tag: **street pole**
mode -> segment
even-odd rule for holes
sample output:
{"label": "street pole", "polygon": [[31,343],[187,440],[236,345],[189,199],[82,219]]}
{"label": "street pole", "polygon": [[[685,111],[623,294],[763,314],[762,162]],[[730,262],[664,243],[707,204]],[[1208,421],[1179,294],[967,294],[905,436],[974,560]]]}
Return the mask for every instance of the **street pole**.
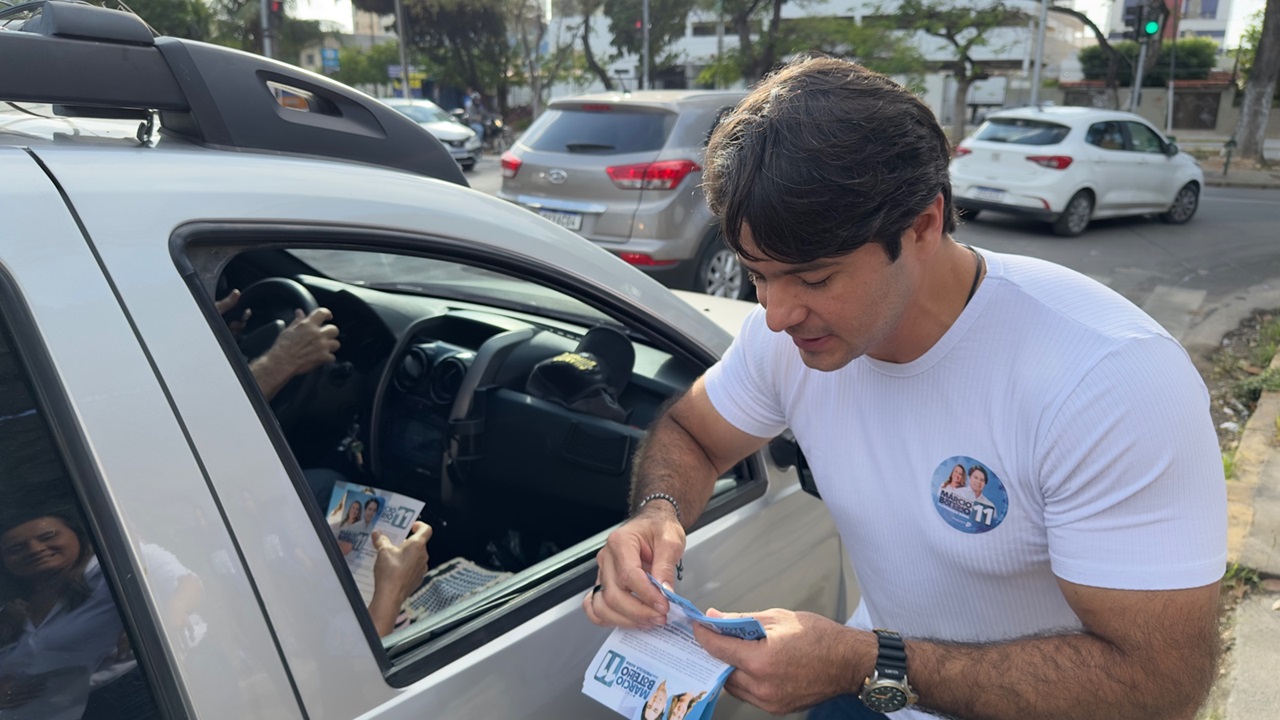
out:
{"label": "street pole", "polygon": [[273,58],[272,28],[270,28],[269,9],[268,4],[271,0],[261,0],[260,5],[260,18],[263,42],[263,55],[268,58]]}
{"label": "street pole", "polygon": [[649,0],[643,0],[642,20],[643,30],[643,64],[641,89],[649,89],[651,80],[650,75],[650,4]]}
{"label": "street pole", "polygon": [[1036,42],[1036,53],[1033,66],[1031,86],[1031,104],[1034,108],[1039,106],[1039,98],[1046,31],[1048,8],[1050,0],[1042,0]]}
{"label": "street pole", "polygon": [[1141,85],[1144,72],[1145,57],[1147,52],[1148,43],[1146,39],[1139,40],[1140,50],[1135,71],[1135,77],[1131,87],[1131,92],[1129,112],[1137,112],[1137,108],[1140,103]]}
{"label": "street pole", "polygon": [[406,42],[407,30],[404,20],[404,14],[401,0],[395,0],[394,7],[396,15],[396,26],[398,38],[398,45],[401,74],[401,84],[403,96],[408,102],[412,103],[411,93],[409,89],[410,70],[406,58]]}
{"label": "street pole", "polygon": [[1173,9],[1173,24],[1171,36],[1169,80],[1167,94],[1167,115],[1165,132],[1166,136],[1172,134],[1174,118],[1174,108],[1176,57],[1176,44],[1178,37],[1178,27],[1180,20],[1180,10],[1181,2],[1176,2]]}
{"label": "street pole", "polygon": [[717,89],[721,89],[723,84],[721,80],[721,64],[723,61],[725,28],[725,24],[723,10],[723,0],[717,0],[715,10],[717,17],[716,31],[717,41],[717,51],[716,58],[717,68],[715,85]]}

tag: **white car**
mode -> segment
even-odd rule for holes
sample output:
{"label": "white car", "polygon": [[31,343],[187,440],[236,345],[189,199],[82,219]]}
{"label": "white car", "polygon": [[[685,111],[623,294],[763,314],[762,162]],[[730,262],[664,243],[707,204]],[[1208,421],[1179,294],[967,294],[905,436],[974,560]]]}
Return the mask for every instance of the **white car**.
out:
{"label": "white car", "polygon": [[464,170],[471,171],[481,157],[483,141],[471,128],[459,122],[441,108],[430,101],[421,99],[387,98],[381,101],[420,125],[443,143]]}
{"label": "white car", "polygon": [[1125,112],[1079,107],[1043,107],[1001,111],[988,116],[983,124],[956,148],[950,168],[954,203],[963,217],[972,218],[982,211],[1011,213],[1048,221],[1058,235],[1075,236],[1083,233],[1092,219],[1157,214],[1167,223],[1187,223],[1195,213],[1204,179],[1200,165],[1138,115]]}
{"label": "white car", "polygon": [[[657,413],[725,351],[747,305],[699,295],[696,307],[592,242],[503,200],[472,190],[446,150],[409,119],[329,79],[254,55],[176,38],[156,38],[132,15],[86,4],[47,2],[42,17],[0,37],[0,173],[5,189],[0,241],[0,604],[18,600],[36,574],[50,587],[88,590],[37,627],[5,621],[0,673],[23,697],[6,699],[0,717],[202,720],[616,719],[619,715],[581,694],[584,673],[609,631],[587,621],[580,602],[596,581],[596,553],[629,511],[631,457]],[[725,472],[689,536],[678,591],[700,606],[745,611],[784,606],[844,620],[859,598],[841,540],[824,505],[807,494],[796,446],[783,437]],[[432,572],[456,568],[415,621],[380,636],[313,478],[331,475],[425,501]],[[317,304],[328,308],[341,335],[335,361],[296,378],[268,401],[254,372],[257,341]],[[766,717],[753,706],[725,697],[716,708],[719,720]],[[225,318],[215,303],[235,287],[245,293]],[[44,551],[43,523],[62,544]]]}

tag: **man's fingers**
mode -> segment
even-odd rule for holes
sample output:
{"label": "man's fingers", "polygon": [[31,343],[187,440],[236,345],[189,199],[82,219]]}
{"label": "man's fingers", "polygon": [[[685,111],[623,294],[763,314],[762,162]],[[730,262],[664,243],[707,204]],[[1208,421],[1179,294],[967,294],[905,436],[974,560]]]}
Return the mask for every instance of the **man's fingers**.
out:
{"label": "man's fingers", "polygon": [[415,521],[411,527],[411,532],[406,542],[420,542],[424,544],[433,536],[433,528],[427,523],[420,521]]}
{"label": "man's fingers", "polygon": [[[323,325],[331,320],[333,316],[331,311],[329,309],[321,307],[313,311],[307,318],[311,322],[316,325]],[[299,309],[299,314],[302,314]]]}
{"label": "man's fingers", "polygon": [[385,536],[380,530],[374,530],[371,537],[375,550],[380,551],[386,548],[391,548],[395,547],[391,540]]}
{"label": "man's fingers", "polygon": [[737,667],[741,666],[747,654],[754,649],[758,649],[757,641],[750,641],[719,634],[694,622],[693,629],[695,640],[712,656],[730,665]]}
{"label": "man's fingers", "polygon": [[241,294],[238,289],[234,289],[223,298],[215,300],[215,308],[220,315],[225,313],[232,309],[238,304]]}

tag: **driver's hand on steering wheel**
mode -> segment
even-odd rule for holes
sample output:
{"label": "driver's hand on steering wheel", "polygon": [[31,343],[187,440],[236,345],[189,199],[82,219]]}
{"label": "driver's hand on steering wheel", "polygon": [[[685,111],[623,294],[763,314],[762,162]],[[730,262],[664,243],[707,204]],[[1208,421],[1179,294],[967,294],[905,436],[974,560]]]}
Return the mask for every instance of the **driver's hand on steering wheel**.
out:
{"label": "driver's hand on steering wheel", "polygon": [[339,329],[329,322],[332,318],[332,312],[325,308],[318,308],[309,315],[295,309],[295,318],[280,334],[268,351],[251,363],[251,371],[268,401],[293,378],[307,373],[336,360],[335,352],[341,347],[338,339]]}
{"label": "driver's hand on steering wheel", "polygon": [[252,309],[246,308],[238,318],[228,318],[227,313],[234,309],[240,300],[241,294],[240,290],[234,288],[224,297],[215,301],[215,307],[218,314],[226,318],[228,327],[234,338],[239,338],[252,313]]}

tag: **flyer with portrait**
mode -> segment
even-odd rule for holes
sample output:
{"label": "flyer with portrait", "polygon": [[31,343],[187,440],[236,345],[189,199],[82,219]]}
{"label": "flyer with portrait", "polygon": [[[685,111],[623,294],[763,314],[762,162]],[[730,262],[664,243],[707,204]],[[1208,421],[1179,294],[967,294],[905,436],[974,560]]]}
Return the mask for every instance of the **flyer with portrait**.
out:
{"label": "flyer with portrait", "polygon": [[408,537],[412,525],[426,504],[409,496],[351,483],[340,482],[335,484],[327,514],[327,521],[335,536],[365,602],[371,602],[374,588],[374,565],[377,554],[372,539],[372,531],[378,530],[398,545]]}
{"label": "flyer with portrait", "polygon": [[724,684],[734,667],[713,658],[695,641],[692,624],[697,623],[719,633],[752,640],[765,638],[765,630],[755,618],[709,618],[686,599],[663,587],[650,577],[670,601],[667,623],[659,628],[637,629],[616,628],[597,653],[584,676],[583,693],[631,720],[703,720],[711,717]]}

